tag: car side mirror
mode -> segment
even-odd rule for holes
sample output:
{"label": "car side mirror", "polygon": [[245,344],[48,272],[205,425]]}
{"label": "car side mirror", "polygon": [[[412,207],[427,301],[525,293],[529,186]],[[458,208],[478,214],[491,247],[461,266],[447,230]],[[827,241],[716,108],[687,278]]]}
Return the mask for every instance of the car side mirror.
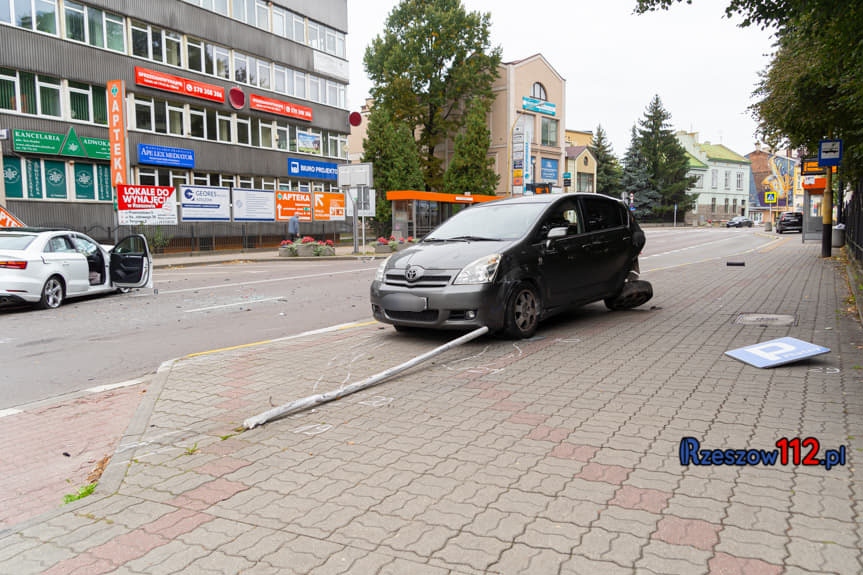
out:
{"label": "car side mirror", "polygon": [[554,240],[567,236],[567,227],[555,227],[550,230],[547,234],[546,239],[546,248],[550,248]]}

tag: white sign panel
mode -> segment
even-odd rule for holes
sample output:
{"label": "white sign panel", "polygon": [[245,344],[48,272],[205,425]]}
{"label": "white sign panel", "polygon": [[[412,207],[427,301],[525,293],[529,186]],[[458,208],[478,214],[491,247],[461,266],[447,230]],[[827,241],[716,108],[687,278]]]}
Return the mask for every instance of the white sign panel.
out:
{"label": "white sign panel", "polygon": [[376,209],[376,194],[374,189],[364,188],[359,191],[355,188],[349,189],[349,196],[346,200],[345,209],[346,216],[353,217],[353,209],[354,201],[357,201],[358,209],[357,215],[361,217],[375,217]]}
{"label": "white sign panel", "polygon": [[230,221],[230,188],[220,187],[180,186],[181,221]]}
{"label": "white sign panel", "polygon": [[371,163],[361,163],[359,164],[340,164],[338,167],[338,184],[339,188],[359,187],[359,186],[370,187],[373,181],[373,172]]}
{"label": "white sign panel", "polygon": [[270,190],[246,189],[233,188],[233,217],[234,221],[266,221],[270,222],[275,220],[275,192]]}
{"label": "white sign panel", "polygon": [[120,225],[177,225],[176,189],[172,187],[132,185],[117,185],[118,220]]}

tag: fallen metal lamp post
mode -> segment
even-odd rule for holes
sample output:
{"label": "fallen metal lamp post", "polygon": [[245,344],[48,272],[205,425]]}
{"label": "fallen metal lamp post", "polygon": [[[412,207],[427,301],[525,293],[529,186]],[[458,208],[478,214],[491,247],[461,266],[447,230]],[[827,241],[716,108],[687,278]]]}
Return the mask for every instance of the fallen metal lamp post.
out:
{"label": "fallen metal lamp post", "polygon": [[312,407],[338,399],[373,386],[405,371],[442,353],[486,334],[489,330],[487,326],[483,326],[464,335],[399,365],[374,375],[364,380],[349,385],[337,390],[310,396],[291,402],[246,419],[242,425],[247,429],[252,429],[273,419],[289,415]]}

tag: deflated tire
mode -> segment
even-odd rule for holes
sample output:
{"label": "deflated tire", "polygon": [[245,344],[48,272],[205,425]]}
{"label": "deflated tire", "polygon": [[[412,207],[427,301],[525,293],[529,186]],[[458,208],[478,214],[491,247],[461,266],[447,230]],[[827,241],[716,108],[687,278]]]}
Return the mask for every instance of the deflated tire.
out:
{"label": "deflated tire", "polygon": [[604,300],[605,305],[611,310],[621,310],[630,309],[641,305],[650,300],[653,296],[652,286],[649,282],[642,280],[632,280],[625,283],[619,294],[612,298],[608,298]]}

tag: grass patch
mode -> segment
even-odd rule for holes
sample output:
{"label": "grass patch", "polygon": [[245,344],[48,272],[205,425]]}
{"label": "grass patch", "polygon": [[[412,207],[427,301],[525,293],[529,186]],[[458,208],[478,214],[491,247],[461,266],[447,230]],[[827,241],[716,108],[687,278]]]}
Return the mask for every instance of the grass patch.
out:
{"label": "grass patch", "polygon": [[77,493],[68,494],[64,495],[63,499],[64,505],[68,504],[88,496],[92,494],[98,482],[94,482],[78,489]]}
{"label": "grass patch", "polygon": [[184,455],[192,455],[198,452],[198,444],[196,441],[195,444],[192,446],[186,449]]}

